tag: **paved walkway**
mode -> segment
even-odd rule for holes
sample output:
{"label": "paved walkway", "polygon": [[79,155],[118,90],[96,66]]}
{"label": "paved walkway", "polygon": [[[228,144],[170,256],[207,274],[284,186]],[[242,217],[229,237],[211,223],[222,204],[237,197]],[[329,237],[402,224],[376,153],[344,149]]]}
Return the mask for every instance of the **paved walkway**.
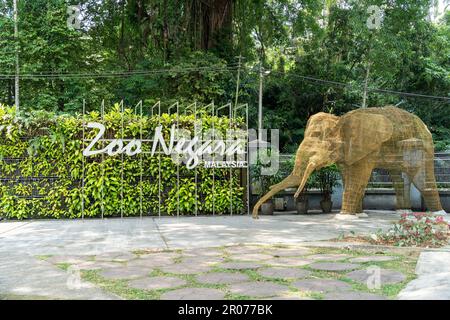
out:
{"label": "paved walkway", "polygon": [[408,300],[450,300],[450,254],[449,247],[440,251],[422,252],[419,258],[416,269],[417,278],[409,283],[404,290],[402,290],[398,296],[399,299]]}
{"label": "paved walkway", "polygon": [[139,249],[167,249],[205,247],[227,245],[237,243],[300,243],[304,241],[325,240],[337,237],[343,231],[367,232],[386,227],[397,217],[391,213],[372,213],[369,218],[355,221],[337,221],[333,219],[334,215],[286,216],[263,217],[259,220],[254,220],[247,216],[161,218],[89,220],[58,220],[46,221],[42,220],[0,223],[0,296],[24,295],[29,297],[42,296],[49,298],[75,299],[80,298],[116,298],[96,288],[87,288],[81,291],[68,289],[67,284],[68,273],[60,269],[56,269],[50,263],[38,258],[46,255],[87,255],[129,251]]}
{"label": "paved walkway", "polygon": [[[117,295],[105,292],[89,283],[82,282],[73,274],[73,270],[65,271],[60,268],[55,268],[55,260],[48,259],[48,255],[61,262],[58,257],[71,256],[83,256],[81,260],[87,260],[115,253],[131,254],[134,249],[185,249],[214,247],[237,244],[267,244],[300,245],[308,242],[334,239],[344,232],[348,234],[351,230],[359,235],[372,233],[380,229],[386,229],[399,216],[391,212],[369,212],[369,217],[352,221],[335,220],[333,214],[327,215],[322,214],[303,216],[292,215],[263,217],[259,220],[254,220],[247,216],[234,216],[162,218],[87,220],[0,222],[0,297],[11,298],[20,297],[60,299],[118,299]],[[72,263],[85,263],[88,269],[94,264],[89,261],[72,261]],[[139,273],[143,271],[138,267],[124,272]],[[78,289],[81,285],[82,290],[73,289],[71,284],[74,280]],[[181,291],[176,294],[192,296],[192,293]],[[112,267],[108,261],[102,268]],[[335,295],[342,298],[349,293]],[[263,259],[265,253],[259,252]],[[248,290],[253,291],[250,284]],[[176,280],[164,279],[169,282]]]}
{"label": "paved walkway", "polygon": [[58,220],[46,221],[40,220],[20,222],[0,222],[0,253],[18,252],[33,255],[77,254],[93,254],[143,248],[152,248],[169,249],[217,246],[244,243],[272,244],[276,243],[293,244],[309,241],[327,240],[338,237],[341,233],[353,231],[359,234],[367,234],[387,227],[400,217],[392,212],[369,212],[369,217],[351,221],[335,220],[333,214],[264,216],[260,220],[255,220],[248,216],[182,217],[145,218],[141,219],[135,218],[95,220]]}

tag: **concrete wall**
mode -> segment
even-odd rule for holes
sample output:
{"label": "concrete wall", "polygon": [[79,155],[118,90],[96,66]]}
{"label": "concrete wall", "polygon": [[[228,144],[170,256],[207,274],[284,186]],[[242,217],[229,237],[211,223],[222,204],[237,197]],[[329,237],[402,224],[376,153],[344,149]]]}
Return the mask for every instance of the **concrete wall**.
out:
{"label": "concrete wall", "polygon": [[[364,209],[395,210],[396,204],[396,199],[394,189],[367,189],[363,204]],[[288,189],[288,191],[283,192],[276,196],[277,199],[284,199],[284,206],[286,211],[296,210],[293,195],[296,190],[294,189]],[[411,191],[411,202],[413,210],[419,211],[423,211],[426,209],[419,192],[413,185]],[[319,191],[311,191],[308,193],[309,207],[311,210],[320,209],[320,203],[322,197]],[[333,205],[333,209],[339,210],[341,208],[342,200],[342,187],[339,187],[334,190],[332,197]],[[440,191],[441,202],[444,210],[450,213],[450,190],[445,191]],[[256,196],[253,200],[257,200]],[[279,205],[281,201],[277,201]],[[279,207],[277,211],[281,210]]]}

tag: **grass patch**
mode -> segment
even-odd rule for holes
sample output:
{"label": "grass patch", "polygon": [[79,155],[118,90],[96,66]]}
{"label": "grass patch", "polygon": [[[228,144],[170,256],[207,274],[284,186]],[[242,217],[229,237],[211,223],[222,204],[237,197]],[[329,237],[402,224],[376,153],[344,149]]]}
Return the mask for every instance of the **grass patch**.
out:
{"label": "grass patch", "polygon": [[67,263],[59,263],[55,265],[57,266],[57,267],[65,271],[68,271],[69,267],[70,269],[71,264]]}
{"label": "grass patch", "polygon": [[[311,269],[307,266],[301,267],[303,268],[312,271],[312,277],[328,279],[340,280],[350,284],[354,290],[381,295],[390,298],[395,298],[398,294],[406,285],[409,282],[416,278],[415,269],[419,253],[416,251],[405,251],[402,253],[385,250],[381,252],[377,249],[373,250],[355,250],[328,248],[314,248],[315,254],[347,253],[353,256],[353,257],[375,255],[379,253],[395,257],[397,259],[390,261],[382,261],[359,263],[361,267],[357,269],[363,270],[371,266],[377,266],[383,269],[390,269],[400,272],[406,276],[406,280],[397,284],[390,284],[382,285],[380,289],[370,289],[365,285],[347,278],[345,274],[350,271],[340,272],[323,271]],[[339,261],[345,261],[352,258],[350,257]]]}
{"label": "grass patch", "polygon": [[152,300],[159,299],[161,294],[168,290],[156,290],[150,291],[132,288],[128,287],[126,280],[114,280],[106,279],[100,276],[97,270],[88,270],[82,272],[82,279],[90,282],[98,286],[106,291],[114,294],[128,300]]}
{"label": "grass patch", "polygon": [[36,259],[42,260],[46,260],[52,257],[52,255],[38,255],[34,257],[38,258]]}
{"label": "grass patch", "polygon": [[[350,284],[354,290],[382,295],[389,298],[394,298],[404,288],[407,283],[415,278],[415,267],[419,252],[406,250],[373,248],[365,249],[338,248],[320,247],[308,247],[312,252],[300,257],[307,259],[307,255],[320,254],[347,254],[351,256],[336,262],[344,262],[354,257],[383,254],[396,257],[396,260],[389,261],[360,263],[360,269],[364,269],[370,266],[377,266],[381,268],[399,271],[406,276],[406,280],[402,283],[390,285],[384,285],[379,289],[368,289],[365,284],[361,284],[346,277],[347,271],[340,272],[322,271],[312,269],[307,266],[290,267],[312,271],[311,275],[304,279],[329,279],[340,280]],[[195,276],[206,273],[190,274],[180,274],[166,273],[159,269],[153,269],[149,276],[153,277],[160,276],[176,277],[185,280],[186,284],[176,288],[153,290],[143,290],[128,287],[126,280],[112,280],[103,278],[97,270],[82,271],[83,280],[89,281],[109,292],[117,295],[125,299],[160,299],[161,295],[169,291],[182,288],[209,288],[224,291],[226,300],[244,300],[253,299],[253,297],[231,293],[228,289],[229,285],[221,284],[207,284],[198,282]],[[239,273],[247,275],[252,282],[271,282],[289,287],[289,292],[297,296],[308,297],[319,300],[324,298],[323,293],[301,291],[293,287],[293,283],[299,279],[271,278],[262,276],[254,269],[241,270],[223,269],[219,263],[212,266],[210,273]],[[289,248],[293,246],[276,245],[262,248]],[[224,251],[223,256],[226,262],[231,261],[230,256]],[[68,265],[61,263],[57,266],[67,271]],[[141,254],[149,253],[148,251],[140,250]],[[265,267],[264,261],[256,261]],[[177,259],[177,263],[182,261]]]}

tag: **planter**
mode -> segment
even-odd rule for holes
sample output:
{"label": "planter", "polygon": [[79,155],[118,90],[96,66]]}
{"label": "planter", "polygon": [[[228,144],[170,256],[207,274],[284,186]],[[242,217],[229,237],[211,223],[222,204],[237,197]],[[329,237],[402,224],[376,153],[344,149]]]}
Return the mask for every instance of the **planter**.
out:
{"label": "planter", "polygon": [[296,206],[297,214],[307,214],[308,212],[309,204],[308,197],[303,197],[303,198],[299,200],[296,202]]}
{"label": "planter", "polygon": [[261,205],[261,215],[273,215],[274,211],[274,203],[273,205],[272,201],[268,201]]}
{"label": "planter", "polygon": [[323,200],[321,201],[320,202],[320,206],[322,210],[323,213],[331,213],[332,209],[333,202],[330,200]]}

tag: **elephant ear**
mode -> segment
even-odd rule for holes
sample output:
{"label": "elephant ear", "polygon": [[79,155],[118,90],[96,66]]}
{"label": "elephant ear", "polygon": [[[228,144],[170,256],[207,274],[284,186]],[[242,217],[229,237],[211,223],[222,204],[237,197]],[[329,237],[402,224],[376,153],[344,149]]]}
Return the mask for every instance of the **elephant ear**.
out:
{"label": "elephant ear", "polygon": [[342,142],[342,154],[343,160],[348,166],[362,159],[371,153],[378,151],[383,143],[391,138],[393,131],[393,126],[390,120],[383,115],[357,112],[353,113],[349,113],[341,118],[337,126],[340,133],[340,138]]}

